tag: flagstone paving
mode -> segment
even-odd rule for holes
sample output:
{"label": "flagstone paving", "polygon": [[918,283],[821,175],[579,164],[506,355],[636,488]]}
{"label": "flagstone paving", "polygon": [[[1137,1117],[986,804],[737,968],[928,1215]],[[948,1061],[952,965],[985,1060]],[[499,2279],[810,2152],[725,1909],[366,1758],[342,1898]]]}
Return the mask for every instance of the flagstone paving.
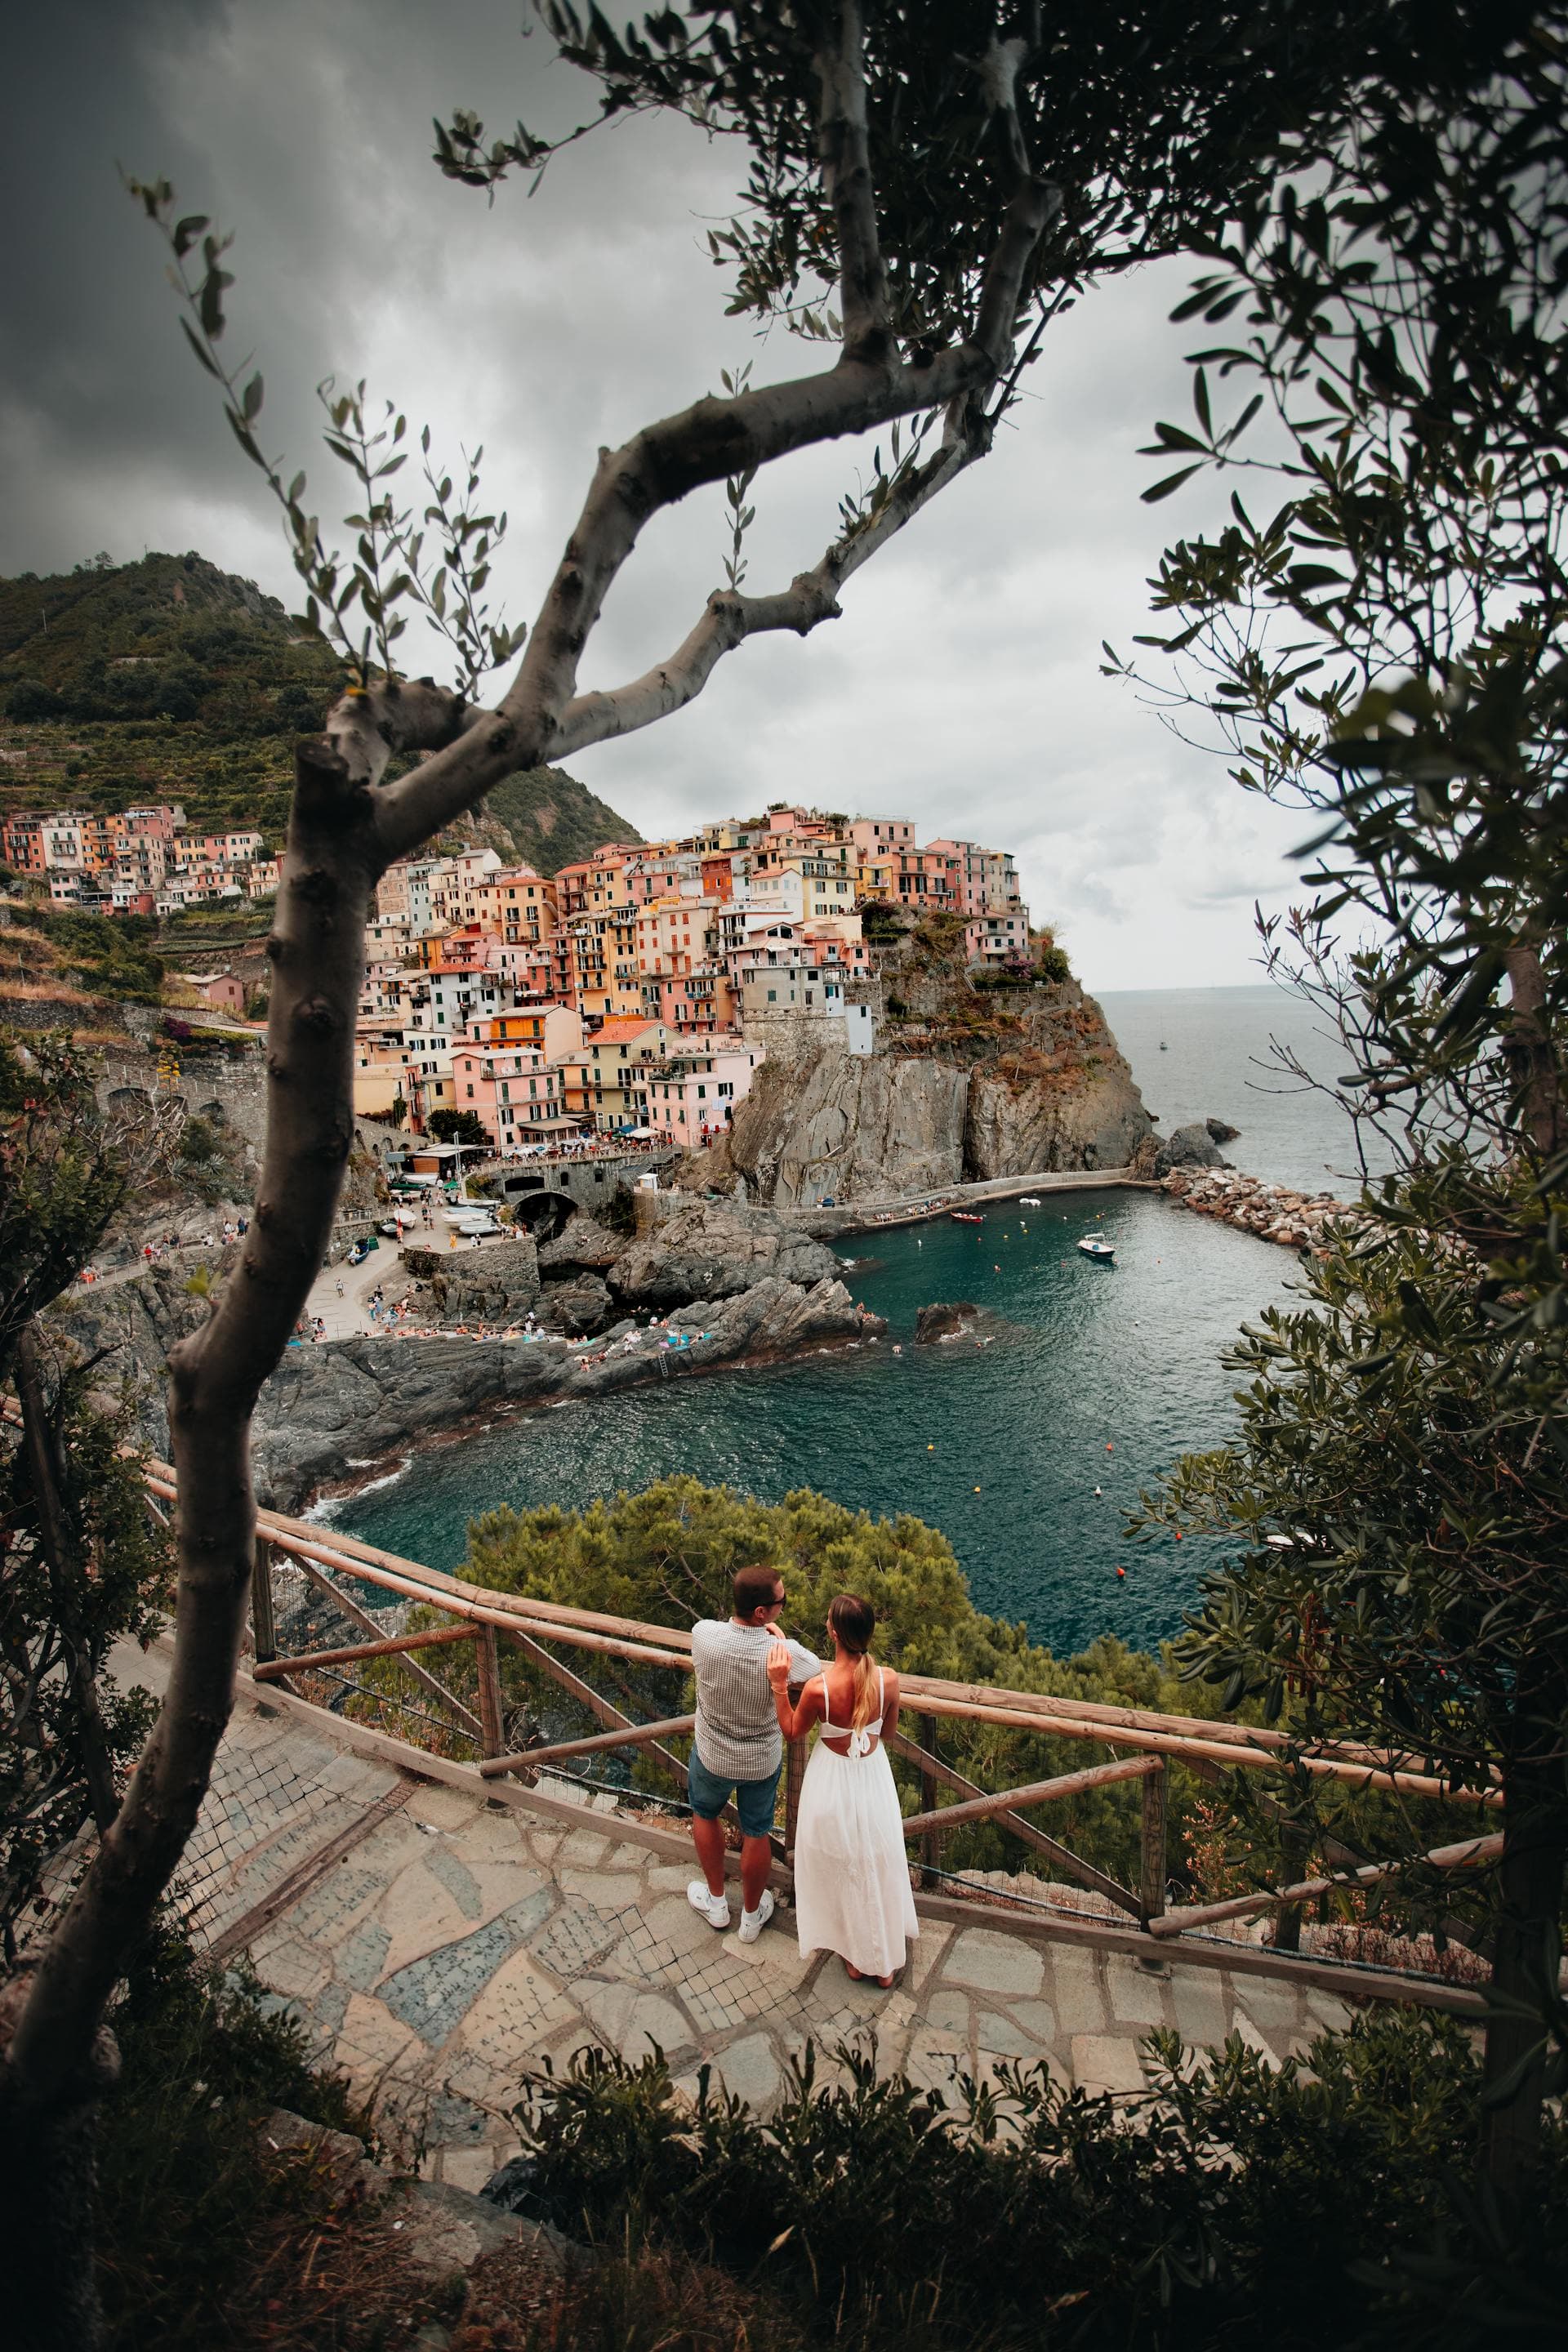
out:
{"label": "flagstone paving", "polygon": [[[201,1933],[213,1942],[237,1929],[268,1991],[307,2023],[317,2047],[423,2133],[428,2174],[475,2188],[517,2147],[510,2114],[526,2072],[593,2042],[637,2060],[656,2045],[689,2086],[705,2063],[723,2087],[765,2107],[785,2085],[790,2060],[874,2029],[879,2065],[942,2087],[960,2070],[984,2079],[1002,2063],[1045,2060],[1058,2074],[1091,2089],[1131,2094],[1145,2086],[1140,2042],[1157,2025],[1208,2046],[1231,2031],[1276,2061],[1348,2013],[1331,1994],[1193,1966],[1150,1969],[1135,1958],[928,1919],[892,1991],[850,1981],[837,1958],[801,1958],[786,1907],[753,1946],[713,1932],[685,1900],[691,1866],[618,1835],[615,1814],[585,1802],[580,1828],[460,1789],[418,1780],[351,1750],[283,1707],[241,1696],[187,1860],[184,1891]],[[389,1810],[291,1901],[281,1882],[384,1801]],[[282,1886],[283,1907],[253,1935],[244,1923]]]}

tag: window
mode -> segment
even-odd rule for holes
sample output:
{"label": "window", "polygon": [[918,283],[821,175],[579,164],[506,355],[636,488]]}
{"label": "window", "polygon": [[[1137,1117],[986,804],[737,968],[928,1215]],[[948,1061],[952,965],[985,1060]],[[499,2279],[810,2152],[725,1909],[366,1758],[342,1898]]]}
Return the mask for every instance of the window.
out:
{"label": "window", "polygon": [[474,1095],[474,1087],[470,1082],[466,1088],[466,1094],[468,1098],[472,1098]]}

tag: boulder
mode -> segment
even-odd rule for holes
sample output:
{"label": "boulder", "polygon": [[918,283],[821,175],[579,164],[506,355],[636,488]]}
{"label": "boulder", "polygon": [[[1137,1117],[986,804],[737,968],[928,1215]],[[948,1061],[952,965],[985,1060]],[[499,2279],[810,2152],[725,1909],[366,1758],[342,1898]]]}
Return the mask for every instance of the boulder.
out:
{"label": "boulder", "polygon": [[1239,1138],[1240,1130],[1235,1127],[1210,1114],[1203,1123],[1215,1145],[1221,1145]]}
{"label": "boulder", "polygon": [[1220,1168],[1226,1164],[1205,1125],[1195,1122],[1176,1129],[1161,1146],[1154,1160],[1154,1175],[1161,1179],[1178,1167]]}
{"label": "boulder", "polygon": [[602,1272],[616,1263],[629,1246],[629,1236],[598,1223],[591,1214],[580,1211],[570,1217],[559,1235],[539,1247],[538,1265],[546,1271],[567,1268]]}
{"label": "boulder", "polygon": [[584,1272],[564,1282],[550,1284],[543,1291],[538,1317],[544,1328],[568,1337],[595,1336],[605,1330],[615,1318],[616,1306],[610,1291],[601,1276]]}
{"label": "boulder", "polygon": [[958,1336],[972,1326],[980,1310],[973,1302],[934,1302],[918,1309],[914,1339],[915,1345],[925,1345]]}
{"label": "boulder", "polygon": [[697,1299],[709,1300],[740,1295],[765,1277],[805,1287],[840,1277],[842,1263],[826,1244],[812,1238],[795,1221],[776,1210],[749,1206],[731,1199],[696,1201],[637,1236],[616,1263],[609,1279],[623,1300],[662,1312]]}
{"label": "boulder", "polygon": [[428,1280],[440,1320],[450,1323],[510,1322],[535,1307],[542,1293],[538,1257],[531,1238],[521,1237],[515,1241],[485,1244],[479,1249],[446,1254],[429,1253]]}

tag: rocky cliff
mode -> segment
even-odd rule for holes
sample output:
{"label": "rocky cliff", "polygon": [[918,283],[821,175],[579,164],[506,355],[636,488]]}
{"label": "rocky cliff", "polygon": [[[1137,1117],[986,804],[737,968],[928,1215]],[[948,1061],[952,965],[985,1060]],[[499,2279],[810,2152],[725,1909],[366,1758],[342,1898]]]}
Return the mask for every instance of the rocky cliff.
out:
{"label": "rocky cliff", "polygon": [[[253,1425],[253,1465],[258,1497],[274,1507],[298,1509],[316,1489],[417,1447],[482,1413],[616,1392],[627,1386],[881,1337],[885,1325],[855,1306],[834,1253],[776,1212],[726,1202],[664,1203],[660,1223],[637,1235],[618,1234],[581,1215],[541,1252],[527,1238],[452,1256],[410,1250],[404,1263],[420,1280],[423,1315],[446,1328],[436,1336],[364,1336],[290,1348],[261,1392]],[[138,1381],[141,1433],[160,1457],[169,1451],[163,1390],[167,1349],[207,1314],[210,1294],[234,1268],[239,1249],[231,1246],[213,1266],[210,1253],[183,1251],[122,1282],[69,1295],[52,1313],[85,1352],[104,1351],[105,1377],[129,1376]],[[543,1330],[526,1338],[515,1327],[524,1310],[536,1307]],[[508,1325],[513,1336],[474,1336],[478,1323]],[[637,1311],[659,1315],[658,1326],[638,1325]]]}
{"label": "rocky cliff", "polygon": [[1047,1171],[1121,1167],[1152,1160],[1153,1127],[1100,1006],[1069,978],[984,991],[973,985],[939,918],[914,930],[886,958],[878,993],[878,1052],[860,1057],[822,1042],[803,1024],[773,1044],[727,1138],[696,1161],[692,1181],[730,1187],[740,1178],[759,1199],[786,1207],[830,1197],[841,1202],[941,1189],[960,1181]]}

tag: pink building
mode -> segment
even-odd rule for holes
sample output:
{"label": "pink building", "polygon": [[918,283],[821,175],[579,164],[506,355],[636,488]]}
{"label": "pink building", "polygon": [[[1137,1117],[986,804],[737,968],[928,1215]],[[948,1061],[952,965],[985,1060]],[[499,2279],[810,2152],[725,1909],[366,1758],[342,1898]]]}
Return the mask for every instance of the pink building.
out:
{"label": "pink building", "polygon": [[185,985],[200,995],[204,1003],[214,1009],[238,1016],[244,1015],[245,990],[239,980],[230,972],[212,974],[186,974],[181,976]]}
{"label": "pink building", "polygon": [[1027,961],[1030,954],[1027,914],[1021,910],[1016,913],[989,914],[972,918],[965,925],[965,953],[968,965],[998,968],[1007,963]]}
{"label": "pink building", "polygon": [[659,1059],[644,1063],[639,1072],[639,1107],[644,1110],[644,1123],[665,1139],[685,1148],[699,1149],[730,1126],[735,1106],[748,1094],[754,1072],[763,1057],[762,1049],[731,1038],[712,1034],[687,1038]]}
{"label": "pink building", "polygon": [[484,1042],[467,1039],[455,1043],[451,1057],[453,1108],[475,1114],[500,1150],[552,1139],[567,1130],[575,1133],[577,1121],[565,1118],[563,1071],[546,1062],[542,1054],[511,1042]]}

